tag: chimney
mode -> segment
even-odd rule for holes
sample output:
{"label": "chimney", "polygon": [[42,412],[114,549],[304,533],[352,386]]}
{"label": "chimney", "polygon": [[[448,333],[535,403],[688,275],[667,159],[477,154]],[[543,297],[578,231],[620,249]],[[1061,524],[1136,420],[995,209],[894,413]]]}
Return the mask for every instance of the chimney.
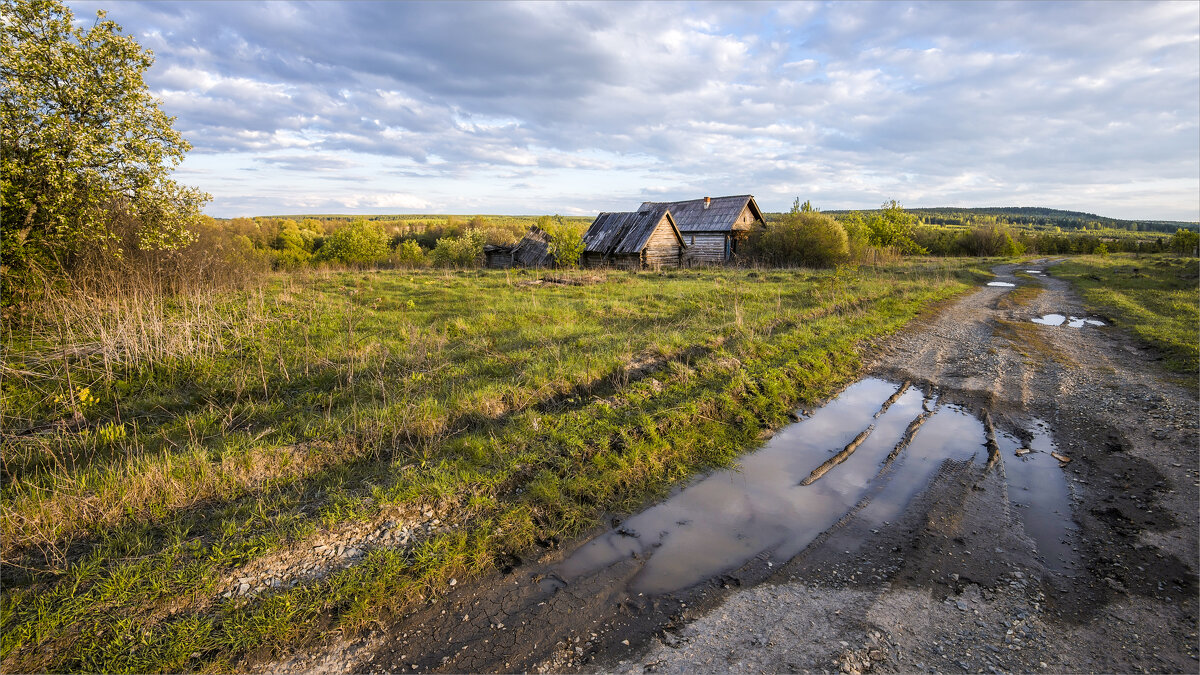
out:
{"label": "chimney", "polygon": [[711,197],[706,196],[704,199],[704,209],[708,209],[710,205],[711,201]]}

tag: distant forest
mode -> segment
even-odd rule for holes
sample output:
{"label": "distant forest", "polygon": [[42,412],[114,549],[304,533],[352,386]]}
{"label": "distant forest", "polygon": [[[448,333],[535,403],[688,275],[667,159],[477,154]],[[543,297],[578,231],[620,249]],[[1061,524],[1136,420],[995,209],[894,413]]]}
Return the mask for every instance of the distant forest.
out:
{"label": "distant forest", "polygon": [[[1200,223],[1181,221],[1149,220],[1125,220],[1105,217],[1089,213],[1038,207],[985,207],[977,208],[937,207],[933,208],[906,208],[907,212],[917,217],[920,224],[956,227],[972,227],[980,224],[993,222],[1018,228],[1039,231],[1051,231],[1057,228],[1067,231],[1098,230],[1123,230],[1131,232],[1153,232],[1172,234],[1181,228],[1200,232]],[[848,215],[851,210],[833,210],[824,212],[836,216]],[[875,210],[860,210],[860,213],[869,214]]]}

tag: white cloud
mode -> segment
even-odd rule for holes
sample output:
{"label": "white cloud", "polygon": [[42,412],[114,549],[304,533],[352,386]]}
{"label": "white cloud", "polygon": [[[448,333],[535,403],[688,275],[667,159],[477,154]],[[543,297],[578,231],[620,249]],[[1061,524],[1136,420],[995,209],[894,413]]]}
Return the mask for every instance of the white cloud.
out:
{"label": "white cloud", "polygon": [[[284,205],[344,203],[346,208],[446,208],[468,200],[494,212],[524,196],[557,210],[590,209],[649,188],[760,193],[765,209],[785,209],[796,195],[818,199],[827,208],[872,206],[886,198],[1010,204],[1016,199],[1051,207],[1072,204],[1113,216],[1199,219],[1196,192],[1200,168],[1200,9],[1190,3],[921,3],[645,4],[188,3],[142,2],[111,7],[110,15],[157,52],[148,80],[199,154],[218,158],[261,155],[262,161],[228,160],[262,180],[256,187],[234,180],[211,189],[219,204],[257,205],[279,198]],[[366,172],[374,164],[424,186],[417,192],[394,192]],[[371,184],[373,192],[341,196],[350,173]],[[325,160],[351,155],[354,171],[342,170]],[[539,171],[537,182],[510,173],[513,169]],[[304,157],[316,157],[302,188]]]}

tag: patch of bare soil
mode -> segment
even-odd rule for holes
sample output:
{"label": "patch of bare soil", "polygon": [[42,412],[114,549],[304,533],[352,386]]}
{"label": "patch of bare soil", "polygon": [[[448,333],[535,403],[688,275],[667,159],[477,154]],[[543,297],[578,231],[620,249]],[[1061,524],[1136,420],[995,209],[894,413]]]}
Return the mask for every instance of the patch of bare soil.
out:
{"label": "patch of bare soil", "polygon": [[[296,655],[275,669],[359,672],[553,672],[576,671],[667,672],[723,671],[960,672],[1194,672],[1198,669],[1197,612],[1198,524],[1197,401],[1194,393],[1167,382],[1154,354],[1113,327],[1035,325],[1030,319],[1052,313],[1088,316],[1066,283],[1045,275],[1014,277],[1014,270],[1053,268],[1030,264],[997,268],[998,281],[1044,287],[1013,302],[1001,302],[1013,288],[985,287],[881,347],[871,373],[926,393],[922,409],[911,399],[907,415],[931,410],[931,396],[987,422],[979,460],[944,460],[912,498],[881,523],[862,502],[790,559],[759,552],[739,567],[680,591],[652,594],[635,591],[650,554],[635,548],[598,572],[562,579],[565,551],[551,549],[502,575],[452,589],[450,594],[357,640],[344,640],[317,654]],[[1038,499],[1013,492],[1015,484],[1040,485],[1037,472],[1053,472],[1069,514],[1039,511]],[[844,468],[835,467],[812,488],[823,485]],[[606,536],[619,543],[620,522]],[[1070,526],[1054,534],[1058,520]]]}

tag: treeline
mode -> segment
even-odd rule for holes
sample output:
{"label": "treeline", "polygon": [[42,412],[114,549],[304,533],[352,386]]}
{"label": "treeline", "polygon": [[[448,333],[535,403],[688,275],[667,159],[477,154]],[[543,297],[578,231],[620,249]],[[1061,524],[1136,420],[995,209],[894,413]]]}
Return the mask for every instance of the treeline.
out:
{"label": "treeline", "polygon": [[551,234],[553,242],[565,253],[574,249],[587,225],[586,219],[551,216],[529,217],[450,216],[374,217],[320,216],[241,218],[219,221],[209,219],[207,248],[231,251],[250,266],[262,269],[295,269],[303,266],[400,267],[469,267],[482,265],[484,245],[514,245],[534,224]]}
{"label": "treeline", "polygon": [[801,204],[798,198],[788,214],[769,214],[766,229],[752,233],[745,249],[747,261],[770,264],[795,264],[827,266],[850,262],[867,262],[893,259],[906,255],[1011,257],[1026,254],[1045,255],[1172,252],[1183,255],[1196,255],[1200,234],[1191,229],[1178,228],[1170,237],[1160,233],[1145,237],[1132,236],[1129,232],[1114,237],[1111,230],[1063,232],[1059,229],[1043,232],[1017,228],[993,215],[981,215],[974,218],[972,226],[931,224],[893,200],[876,210],[822,213],[807,201]]}
{"label": "treeline", "polygon": [[[935,208],[911,208],[907,210],[916,217],[920,225],[942,226],[970,228],[991,223],[1006,225],[1016,229],[1027,229],[1041,231],[1063,230],[1072,231],[1093,231],[1114,230],[1132,233],[1153,233],[1172,234],[1179,229],[1199,230],[1200,224],[1180,221],[1146,220],[1126,220],[1105,217],[1089,213],[1038,207],[988,207],[972,208],[939,207]],[[851,212],[835,210],[827,213],[841,217]]]}

